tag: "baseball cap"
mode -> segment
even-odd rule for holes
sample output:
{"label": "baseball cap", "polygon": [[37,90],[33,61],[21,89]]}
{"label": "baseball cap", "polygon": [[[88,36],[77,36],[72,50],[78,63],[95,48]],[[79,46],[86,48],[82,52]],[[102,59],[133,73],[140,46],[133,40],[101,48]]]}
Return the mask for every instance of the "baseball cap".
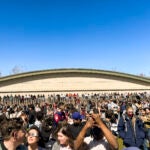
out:
{"label": "baseball cap", "polygon": [[82,118],[79,112],[76,112],[72,113],[72,119],[79,120],[77,119],[82,119]]}

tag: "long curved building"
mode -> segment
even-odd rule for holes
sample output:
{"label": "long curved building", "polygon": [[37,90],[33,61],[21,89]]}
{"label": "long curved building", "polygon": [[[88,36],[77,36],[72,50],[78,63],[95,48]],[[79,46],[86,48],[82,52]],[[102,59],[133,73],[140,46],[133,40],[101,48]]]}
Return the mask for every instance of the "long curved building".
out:
{"label": "long curved building", "polygon": [[30,72],[13,75],[2,77],[0,79],[0,94],[18,94],[18,93],[22,94],[28,93],[32,94],[33,93],[53,93],[58,92],[62,93],[75,92],[87,92],[120,91],[150,91],[150,78],[147,78],[139,76],[117,72],[101,70],[87,69],[55,69],[51,70],[46,70]]}

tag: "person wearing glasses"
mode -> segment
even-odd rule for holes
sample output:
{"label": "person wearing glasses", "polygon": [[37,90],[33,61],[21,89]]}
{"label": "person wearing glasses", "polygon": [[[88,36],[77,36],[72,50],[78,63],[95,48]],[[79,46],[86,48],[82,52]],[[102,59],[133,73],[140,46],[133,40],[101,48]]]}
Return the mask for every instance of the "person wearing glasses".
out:
{"label": "person wearing glasses", "polygon": [[45,150],[44,146],[45,148],[45,146],[43,142],[41,134],[39,128],[37,126],[33,125],[34,126],[31,126],[27,133],[26,138],[27,136],[27,150]]}
{"label": "person wearing glasses", "polygon": [[119,137],[123,139],[123,143],[125,147],[137,147],[141,149],[143,148],[143,144],[145,136],[144,127],[144,125],[142,121],[139,117],[135,116],[133,112],[133,108],[130,106],[129,105],[126,109],[126,113],[120,117],[118,125],[118,131]]}

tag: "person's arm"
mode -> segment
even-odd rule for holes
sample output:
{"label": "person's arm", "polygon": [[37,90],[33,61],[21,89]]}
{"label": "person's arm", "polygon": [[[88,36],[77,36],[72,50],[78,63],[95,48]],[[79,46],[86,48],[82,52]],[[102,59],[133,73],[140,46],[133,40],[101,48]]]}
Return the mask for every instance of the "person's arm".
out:
{"label": "person's arm", "polygon": [[114,150],[118,150],[118,144],[117,140],[110,130],[109,130],[100,118],[99,114],[93,114],[92,116],[96,122],[99,128],[101,128],[102,131],[109,144],[111,149]]}
{"label": "person's arm", "polygon": [[77,149],[83,144],[85,135],[87,130],[92,127],[93,123],[94,123],[93,119],[89,119],[84,126],[78,135],[75,141],[74,140],[75,150],[79,150]]}
{"label": "person's arm", "polygon": [[122,140],[125,136],[125,130],[127,130],[125,126],[125,125],[123,117],[120,117],[118,125],[118,133],[120,138],[121,136]]}

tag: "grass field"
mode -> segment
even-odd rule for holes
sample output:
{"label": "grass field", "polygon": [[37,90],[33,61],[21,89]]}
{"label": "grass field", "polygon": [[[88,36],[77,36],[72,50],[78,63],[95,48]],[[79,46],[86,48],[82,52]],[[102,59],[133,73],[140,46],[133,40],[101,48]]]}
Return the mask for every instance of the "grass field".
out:
{"label": "grass field", "polygon": [[[118,138],[119,148],[119,150],[122,150],[124,148],[122,139],[120,138]],[[148,145],[147,145],[148,147],[150,146]]]}
{"label": "grass field", "polygon": [[119,150],[122,150],[124,146],[123,147],[123,142],[121,138],[118,138],[119,148]]}

